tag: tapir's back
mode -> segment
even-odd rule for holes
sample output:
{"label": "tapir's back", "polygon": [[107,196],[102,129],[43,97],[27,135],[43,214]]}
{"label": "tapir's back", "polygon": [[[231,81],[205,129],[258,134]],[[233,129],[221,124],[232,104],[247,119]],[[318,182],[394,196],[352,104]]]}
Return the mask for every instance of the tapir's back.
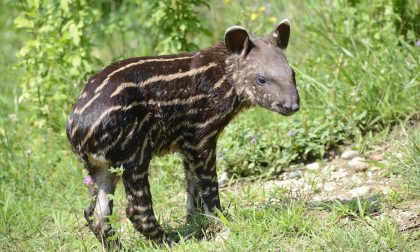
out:
{"label": "tapir's back", "polygon": [[[171,89],[170,84],[158,80],[175,73],[189,71],[193,54],[175,55],[127,59],[116,62],[106,67],[91,77],[85,86],[71,113],[67,126],[67,134],[75,152],[82,156],[93,153],[104,156],[109,155],[111,149],[119,146],[119,151],[113,150],[112,152],[119,153],[119,159],[124,159],[120,153],[130,153],[130,145],[135,143],[137,130],[147,130],[155,116],[146,105],[149,100],[158,98],[160,91]],[[115,159],[110,156],[105,159]]]}
{"label": "tapir's back", "polygon": [[[165,56],[138,58],[134,58],[116,62],[105,68],[90,78],[75,105],[69,119],[67,127],[67,134],[75,152],[84,159],[89,155],[101,156],[115,165],[127,160],[137,147],[142,138],[146,134],[163,148],[175,137],[176,133],[166,129],[180,123],[181,115],[197,109],[209,107],[209,88],[204,86],[216,83],[223,75],[220,64],[224,59],[218,59],[216,54],[212,56],[199,54],[203,51],[196,53],[182,54]],[[214,80],[203,79],[204,72],[207,77],[211,75]],[[200,116],[197,112],[194,116]],[[206,117],[201,113],[201,117]]]}

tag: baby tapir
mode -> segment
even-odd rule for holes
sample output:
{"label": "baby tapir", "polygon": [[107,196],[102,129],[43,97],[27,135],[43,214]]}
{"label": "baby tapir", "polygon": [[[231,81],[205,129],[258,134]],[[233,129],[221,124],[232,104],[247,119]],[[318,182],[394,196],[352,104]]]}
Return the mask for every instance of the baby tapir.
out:
{"label": "baby tapir", "polygon": [[121,246],[118,240],[108,238],[114,234],[106,217],[112,213],[113,204],[108,195],[113,194],[118,180],[117,175],[109,171],[109,167],[124,167],[122,178],[125,189],[127,202],[126,215],[140,233],[158,243],[172,244],[172,240],[165,233],[157,221],[153,210],[148,175],[149,162],[154,155],[176,151],[182,155],[187,184],[187,220],[198,211],[210,214],[220,207],[216,169],[216,145],[218,137],[226,125],[243,109],[257,105],[284,115],[291,115],[299,109],[299,97],[296,87],[294,73],[289,65],[283,52],[288,45],[290,32],[289,20],[283,20],[271,33],[263,37],[251,37],[246,30],[238,26],[229,27],[225,32],[224,43],[197,52],[163,56],[132,58],[114,63],[92,76],[83,90],[72,111],[67,124],[67,134],[73,150],[83,162],[94,184],[91,189],[96,199],[85,211],[85,216],[93,233],[106,247]]}

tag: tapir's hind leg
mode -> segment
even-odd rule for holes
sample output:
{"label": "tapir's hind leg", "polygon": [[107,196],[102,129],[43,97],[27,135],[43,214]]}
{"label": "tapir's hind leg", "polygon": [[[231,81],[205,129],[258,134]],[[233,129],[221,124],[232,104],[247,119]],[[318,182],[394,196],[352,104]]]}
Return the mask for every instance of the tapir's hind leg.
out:
{"label": "tapir's hind leg", "polygon": [[107,250],[115,248],[121,248],[122,246],[117,238],[110,238],[115,234],[111,226],[108,221],[108,216],[112,215],[113,201],[109,199],[108,193],[113,195],[119,178],[114,174],[113,174],[108,170],[109,166],[88,166],[89,176],[85,179],[85,183],[90,184],[90,194],[96,198],[84,212],[85,217],[91,230]]}
{"label": "tapir's hind leg", "polygon": [[125,187],[127,202],[127,206],[126,213],[135,228],[143,235],[158,244],[164,244],[171,246],[173,242],[171,238],[167,236],[155,217],[152,204],[152,196],[150,191],[150,187],[148,179],[148,168],[151,157],[151,149],[147,141],[143,143],[143,147],[138,159],[133,162],[124,165],[123,182]]}

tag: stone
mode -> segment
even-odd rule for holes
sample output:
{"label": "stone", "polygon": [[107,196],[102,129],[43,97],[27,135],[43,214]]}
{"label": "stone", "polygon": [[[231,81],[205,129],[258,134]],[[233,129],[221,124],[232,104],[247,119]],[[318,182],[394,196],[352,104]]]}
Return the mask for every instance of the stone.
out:
{"label": "stone", "polygon": [[385,195],[387,195],[391,192],[391,188],[387,186],[381,186],[380,188],[381,192]]}
{"label": "stone", "polygon": [[303,176],[303,172],[300,170],[294,170],[296,171],[292,171],[288,174],[288,178],[290,179],[294,179],[301,178]]}
{"label": "stone", "polygon": [[331,164],[330,164],[326,166],[325,166],[323,170],[327,172],[333,172],[337,171],[337,167],[335,165]]}
{"label": "stone", "polygon": [[356,172],[361,172],[365,171],[369,168],[369,164],[367,164],[365,159],[360,157],[356,157],[349,161],[348,164],[350,167],[354,168]]}
{"label": "stone", "polygon": [[299,179],[276,180],[269,181],[263,184],[263,187],[265,191],[269,191],[274,190],[281,188],[285,190],[289,193],[291,193],[287,195],[299,197],[313,192],[313,186],[314,185],[306,183],[303,178]]}
{"label": "stone", "polygon": [[384,160],[384,155],[382,154],[375,154],[370,157],[371,159],[376,161],[380,161]]}
{"label": "stone", "polygon": [[217,242],[225,242],[229,237],[229,229],[227,229],[226,227],[224,228],[216,235],[215,240]]}
{"label": "stone", "polygon": [[367,195],[372,189],[372,187],[370,186],[360,186],[362,187],[358,187],[353,189],[349,191],[349,195],[350,193],[352,197],[362,197]]}
{"label": "stone", "polygon": [[332,192],[332,191],[336,190],[337,186],[336,183],[330,182],[326,182],[323,187],[324,190],[328,192]]}
{"label": "stone", "polygon": [[308,164],[304,167],[306,167],[306,169],[314,171],[320,170],[321,167],[319,163],[318,162],[315,162]]}
{"label": "stone", "polygon": [[340,179],[347,176],[348,174],[344,169],[340,169],[337,171],[332,173],[331,177],[333,178],[331,179]]}
{"label": "stone", "polygon": [[348,150],[344,151],[341,155],[341,158],[346,160],[350,160],[354,158],[359,156],[360,155],[359,152],[352,150]]}
{"label": "stone", "polygon": [[220,176],[219,177],[218,181],[219,187],[222,187],[226,186],[229,181],[228,174],[226,172],[222,172]]}

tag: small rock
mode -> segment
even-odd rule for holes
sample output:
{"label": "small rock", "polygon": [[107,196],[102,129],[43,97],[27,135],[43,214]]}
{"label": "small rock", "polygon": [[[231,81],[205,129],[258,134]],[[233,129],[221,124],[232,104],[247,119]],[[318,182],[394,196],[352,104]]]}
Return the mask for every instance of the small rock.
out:
{"label": "small rock", "polygon": [[375,154],[371,156],[371,159],[377,161],[382,161],[384,158],[383,154]]}
{"label": "small rock", "polygon": [[328,182],[326,183],[325,183],[323,187],[325,191],[330,192],[334,191],[337,188],[336,183]]}
{"label": "small rock", "polygon": [[388,195],[390,193],[391,189],[392,188],[385,186],[381,186],[383,187],[380,187],[381,192],[385,195]]}
{"label": "small rock", "polygon": [[227,240],[229,236],[229,229],[225,228],[224,228],[216,235],[215,240],[217,242],[223,242]]}
{"label": "small rock", "polygon": [[292,171],[288,174],[288,178],[290,179],[294,179],[301,178],[303,176],[303,172],[300,170],[294,170],[296,171]]}
{"label": "small rock", "polygon": [[350,160],[354,158],[359,156],[360,155],[359,152],[352,150],[346,150],[348,151],[344,151],[341,155],[341,158],[346,160]]}
{"label": "small rock", "polygon": [[340,169],[336,172],[333,172],[331,176],[334,179],[340,179],[347,176],[348,174],[344,169]]}
{"label": "small rock", "polygon": [[322,188],[322,184],[318,183],[315,183],[315,185],[312,185],[312,186],[314,190],[314,192],[320,192],[321,188]]}
{"label": "small rock", "polygon": [[365,181],[364,180],[361,176],[359,176],[356,174],[348,178],[348,181],[352,181],[350,182],[354,185],[360,185],[364,184]]}
{"label": "small rock", "polygon": [[352,198],[344,196],[345,195],[340,195],[336,197],[336,199],[342,202],[348,202],[352,201]]}
{"label": "small rock", "polygon": [[324,167],[324,171],[329,172],[334,172],[338,169],[337,168],[335,165],[331,164],[328,165]]}
{"label": "small rock", "polygon": [[349,161],[348,164],[349,166],[355,169],[355,171],[360,172],[366,171],[369,167],[369,164],[366,163],[364,159],[360,157],[356,157]]}
{"label": "small rock", "polygon": [[228,174],[226,172],[222,172],[220,176],[218,181],[219,187],[223,187],[226,186],[226,185],[229,181]]}
{"label": "small rock", "polygon": [[352,197],[362,197],[367,195],[372,189],[370,186],[360,186],[362,187],[358,187],[351,190],[348,192],[350,193]]}
{"label": "small rock", "polygon": [[308,170],[316,171],[320,169],[321,167],[319,163],[318,162],[314,162],[314,163],[307,164],[306,167]]}

